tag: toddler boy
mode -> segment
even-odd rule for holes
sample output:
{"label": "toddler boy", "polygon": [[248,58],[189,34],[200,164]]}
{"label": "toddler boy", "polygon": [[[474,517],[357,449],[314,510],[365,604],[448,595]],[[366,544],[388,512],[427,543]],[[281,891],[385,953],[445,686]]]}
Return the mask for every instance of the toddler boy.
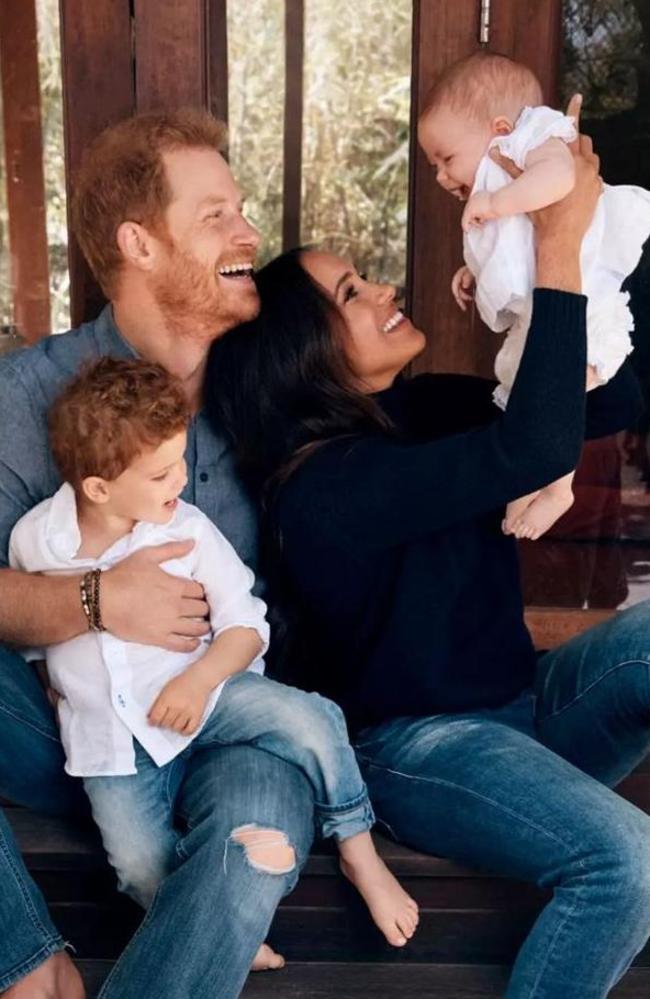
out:
{"label": "toddler boy", "polygon": [[[82,777],[109,859],[117,874],[120,888],[148,907],[162,878],[173,869],[178,834],[173,823],[174,799],[188,755],[206,745],[250,742],[299,766],[313,784],[319,832],[339,842],[342,869],[363,895],[377,924],[391,943],[402,946],[415,930],[418,910],[376,854],[369,831],[374,818],[340,710],[331,701],[263,678],[263,658],[269,635],[264,603],[250,591],[255,577],[204,513],[179,498],[187,483],[184,455],[190,414],[180,382],[157,365],[140,361],[103,358],[76,377],[52,406],[49,421],[52,452],[64,482],[56,494],[36,506],[16,524],[10,540],[10,565],[28,572],[80,573],[80,596],[89,631],[45,650],[50,683],[60,696],[57,707],[68,773]],[[140,548],[191,539],[195,542],[187,556],[163,564],[165,571],[201,582],[210,611],[211,632],[195,650],[176,651],[122,641],[104,629],[102,618],[101,573]]]}

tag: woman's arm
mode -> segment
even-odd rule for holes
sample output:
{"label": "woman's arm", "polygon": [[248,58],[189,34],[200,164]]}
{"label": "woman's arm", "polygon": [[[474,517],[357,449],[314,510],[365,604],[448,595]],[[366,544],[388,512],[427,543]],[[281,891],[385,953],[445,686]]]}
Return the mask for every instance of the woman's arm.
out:
{"label": "woman's arm", "polygon": [[327,531],[331,543],[372,548],[390,546],[486,513],[569,472],[578,461],[584,430],[586,346],[586,303],[580,292],[579,249],[601,191],[597,161],[586,138],[576,158],[577,185],[565,200],[536,213],[538,284],[527,342],[505,415],[487,428],[428,443],[406,446],[385,438],[367,438],[355,442],[337,441],[320,448],[286,484],[276,511],[283,531]]}
{"label": "woman's arm", "polygon": [[302,535],[307,543],[319,535],[326,543],[360,551],[391,547],[492,511],[521,495],[531,492],[573,470],[579,457],[584,429],[586,343],[585,298],[540,288],[535,292],[533,316],[525,350],[505,414],[488,427],[421,444],[405,445],[382,436],[332,442],[318,449],[283,485],[275,512],[280,529],[295,541]]}

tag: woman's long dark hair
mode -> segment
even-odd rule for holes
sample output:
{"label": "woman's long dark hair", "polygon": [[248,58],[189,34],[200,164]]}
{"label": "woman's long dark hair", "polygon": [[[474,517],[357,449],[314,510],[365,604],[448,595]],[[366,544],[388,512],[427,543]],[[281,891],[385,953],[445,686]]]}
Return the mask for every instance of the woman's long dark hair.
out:
{"label": "woman's long dark hair", "polygon": [[286,252],[259,271],[256,278],[261,304],[259,317],[230,331],[211,345],[205,383],[205,410],[214,427],[232,440],[239,472],[262,512],[260,556],[260,569],[267,582],[273,638],[270,671],[283,680],[301,685],[301,669],[308,660],[314,668],[314,652],[299,597],[282,568],[282,538],[273,527],[272,506],[276,490],[317,447],[337,438],[391,432],[391,423],[374,400],[353,387],[353,377],[343,349],[346,324],[334,300],[301,266],[301,249]]}
{"label": "woman's long dark hair", "polygon": [[245,482],[260,498],[272,483],[283,480],[317,446],[333,438],[361,433],[387,431],[391,424],[374,401],[353,388],[353,377],[341,343],[346,334],[345,321],[332,297],[302,268],[300,257],[304,250],[295,249],[281,255],[259,271],[256,278],[260,301],[259,317],[237,327],[214,342],[209,355],[205,384],[205,407],[212,424],[231,439],[234,445],[239,470]]}

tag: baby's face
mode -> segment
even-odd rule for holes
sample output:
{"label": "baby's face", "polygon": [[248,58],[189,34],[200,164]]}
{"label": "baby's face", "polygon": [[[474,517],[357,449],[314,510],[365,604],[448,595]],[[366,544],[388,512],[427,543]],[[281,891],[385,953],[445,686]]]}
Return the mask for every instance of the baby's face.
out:
{"label": "baby's face", "polygon": [[438,183],[449,193],[462,200],[466,200],[470,195],[479,163],[484,154],[493,135],[490,121],[482,124],[443,107],[432,112],[420,121],[418,128],[418,140],[430,164],[436,168]]}

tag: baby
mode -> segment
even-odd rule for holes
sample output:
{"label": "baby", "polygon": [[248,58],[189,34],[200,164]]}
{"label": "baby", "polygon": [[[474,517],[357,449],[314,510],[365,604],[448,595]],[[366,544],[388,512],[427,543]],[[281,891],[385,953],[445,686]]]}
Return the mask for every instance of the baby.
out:
{"label": "baby", "polygon": [[[10,541],[10,565],[27,572],[80,573],[80,598],[89,627],[85,634],[45,649],[50,685],[60,696],[57,708],[68,773],[81,776],[110,861],[116,871],[120,887],[147,908],[161,880],[172,869],[179,837],[173,823],[173,788],[178,786],[189,754],[210,745],[251,743],[300,767],[313,786],[319,832],[339,843],[342,869],[363,896],[377,925],[392,945],[403,946],[417,925],[417,907],[377,856],[370,833],[373,814],[339,708],[330,700],[263,678],[263,658],[269,636],[264,603],[250,592],[254,577],[225,538],[200,510],[178,498],[188,482],[184,455],[189,414],[181,384],[159,366],[141,361],[103,358],[75,378],[50,409],[51,450],[64,482],[57,493],[31,510],[15,526]],[[189,539],[195,544],[185,557],[162,564],[166,572],[201,582],[210,611],[211,632],[195,651],[173,652],[122,640],[103,628],[101,574],[140,548]],[[287,845],[280,834],[265,834],[260,845]]]}
{"label": "baby", "polygon": [[[493,398],[504,409],[522,354],[530,318],[535,271],[533,226],[526,214],[562,199],[574,187],[574,159],[568,146],[577,136],[574,120],[543,105],[540,83],[530,69],[501,55],[479,52],[450,66],[428,93],[418,125],[418,139],[430,163],[436,167],[438,183],[448,192],[466,203],[462,219],[465,264],[452,280],[452,293],[463,310],[473,295],[483,321],[496,332],[509,331],[494,365],[499,384]],[[583,242],[581,260],[584,293],[588,296],[587,389],[610,380],[631,350],[632,316],[627,304],[629,295],[620,291],[624,279],[635,269],[650,231],[650,193],[638,187],[606,186],[591,226]],[[520,538],[538,539],[573,503],[571,473],[540,491],[508,504],[503,530]],[[522,171],[515,181],[488,154],[495,147]]]}

